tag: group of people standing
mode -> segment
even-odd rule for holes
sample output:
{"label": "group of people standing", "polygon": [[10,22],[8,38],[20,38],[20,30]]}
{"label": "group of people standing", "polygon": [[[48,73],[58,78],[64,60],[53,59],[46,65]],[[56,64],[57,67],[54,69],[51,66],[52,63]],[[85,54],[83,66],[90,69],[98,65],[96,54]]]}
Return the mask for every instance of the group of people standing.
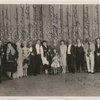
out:
{"label": "group of people standing", "polygon": [[21,42],[19,41],[15,43],[9,42],[5,44],[2,43],[2,41],[0,41],[0,81],[4,78],[10,79],[14,78],[18,78],[25,77],[29,75],[37,75],[42,73],[47,74],[58,74],[62,73],[62,74],[79,72],[87,72],[89,73],[100,72],[100,39],[98,38],[97,37],[95,43],[90,39],[86,39],[84,43],[79,39],[76,40],[76,43],[73,43],[70,38],[66,44],[64,40],[59,41],[61,42],[60,43],[56,40],[54,40],[53,44],[49,45],[48,44],[46,40],[42,41],[38,39],[33,45],[32,41],[26,42],[27,41]]}

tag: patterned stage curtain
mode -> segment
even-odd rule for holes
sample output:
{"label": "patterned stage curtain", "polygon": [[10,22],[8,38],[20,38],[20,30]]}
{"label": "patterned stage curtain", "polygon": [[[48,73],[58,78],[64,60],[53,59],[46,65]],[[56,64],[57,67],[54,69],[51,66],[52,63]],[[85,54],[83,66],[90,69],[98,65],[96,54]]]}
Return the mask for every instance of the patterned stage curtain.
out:
{"label": "patterned stage curtain", "polygon": [[28,5],[0,5],[0,36],[2,40],[3,41],[5,42],[10,40],[15,42],[21,39],[22,41],[25,40],[29,41],[30,40],[35,41],[33,40],[39,39],[46,40],[50,43],[51,43],[53,39],[62,40],[60,39],[68,40],[69,38],[73,40],[74,40],[78,38],[84,40],[89,37],[95,39],[95,38],[100,36],[100,5],[36,5],[30,4],[32,5],[26,4]]}

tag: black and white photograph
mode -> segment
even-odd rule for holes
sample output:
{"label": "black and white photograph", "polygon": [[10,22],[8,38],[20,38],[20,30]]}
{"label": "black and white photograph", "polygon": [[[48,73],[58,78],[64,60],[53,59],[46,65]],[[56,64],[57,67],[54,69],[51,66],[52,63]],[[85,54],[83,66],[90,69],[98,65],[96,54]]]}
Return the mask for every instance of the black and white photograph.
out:
{"label": "black and white photograph", "polygon": [[93,96],[95,97],[100,96],[100,4],[42,4],[30,4],[0,4],[0,97],[7,96],[27,96],[38,97],[36,96],[43,97],[53,97],[57,96],[64,97],[82,97]]}

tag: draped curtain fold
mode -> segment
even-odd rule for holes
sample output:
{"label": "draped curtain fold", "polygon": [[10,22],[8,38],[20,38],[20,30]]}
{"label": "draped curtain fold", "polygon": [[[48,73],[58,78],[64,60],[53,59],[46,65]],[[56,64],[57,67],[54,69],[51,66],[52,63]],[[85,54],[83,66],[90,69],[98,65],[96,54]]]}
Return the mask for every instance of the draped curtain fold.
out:
{"label": "draped curtain fold", "polygon": [[100,36],[100,13],[100,5],[31,5],[27,4],[25,5],[0,5],[0,36],[3,42],[4,41],[13,41],[15,42],[19,40],[19,39],[24,40],[29,40],[44,39],[50,42],[52,42],[53,39],[58,39],[58,40],[62,39],[66,40],[70,38],[73,40],[79,38],[83,39],[84,40],[89,37],[91,37],[94,39]]}

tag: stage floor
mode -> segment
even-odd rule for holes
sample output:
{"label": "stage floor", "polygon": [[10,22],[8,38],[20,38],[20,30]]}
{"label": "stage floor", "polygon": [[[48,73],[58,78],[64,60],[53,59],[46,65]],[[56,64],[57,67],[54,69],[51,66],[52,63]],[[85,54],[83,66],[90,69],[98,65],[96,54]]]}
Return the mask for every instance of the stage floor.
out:
{"label": "stage floor", "polygon": [[46,75],[30,76],[19,79],[16,79],[4,81],[0,84],[0,96],[100,96],[100,73],[92,74],[83,73],[79,73],[73,74],[69,73],[65,75]]}

